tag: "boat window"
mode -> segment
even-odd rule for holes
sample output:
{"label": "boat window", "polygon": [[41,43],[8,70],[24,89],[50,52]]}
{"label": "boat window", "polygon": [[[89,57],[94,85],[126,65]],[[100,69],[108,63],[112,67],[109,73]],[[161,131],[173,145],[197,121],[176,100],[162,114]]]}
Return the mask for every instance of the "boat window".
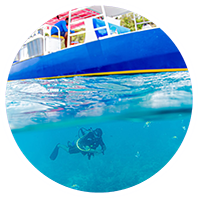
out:
{"label": "boat window", "polygon": [[[110,31],[110,35],[117,34],[121,34],[125,33],[130,32],[130,29],[128,28],[113,24],[108,22],[108,24]],[[94,28],[98,28],[103,27],[105,26],[105,22],[99,19],[93,19],[93,24]],[[97,30],[95,31],[97,38],[101,37],[106,36],[108,35],[106,27],[105,29]]]}
{"label": "boat window", "polygon": [[44,51],[43,46],[43,36],[38,35],[34,37],[30,37],[26,42],[21,48],[17,54],[15,58],[14,63],[26,60],[27,59],[37,56],[40,56],[44,54],[43,51]]}
{"label": "boat window", "polygon": [[34,39],[26,44],[27,46],[27,48],[28,56],[31,57],[42,55],[43,55],[43,38],[39,36],[38,37]]}
{"label": "boat window", "polygon": [[[85,42],[85,33],[80,33],[82,34],[79,34],[75,36],[71,36],[72,40],[71,38],[71,45],[75,45],[80,44]],[[77,31],[79,33],[82,31]]]}
{"label": "boat window", "polygon": [[79,25],[77,24],[72,27],[72,29],[74,32],[75,33],[71,33],[70,36],[70,45],[72,46],[84,43],[85,42],[86,28],[84,21],[83,23],[82,23]]}

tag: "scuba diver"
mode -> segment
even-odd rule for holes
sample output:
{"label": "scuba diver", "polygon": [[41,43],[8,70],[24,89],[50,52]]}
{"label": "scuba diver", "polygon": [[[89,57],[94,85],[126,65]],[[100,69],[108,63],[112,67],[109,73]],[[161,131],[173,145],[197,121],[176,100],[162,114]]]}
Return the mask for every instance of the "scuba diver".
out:
{"label": "scuba diver", "polygon": [[[58,154],[59,148],[61,148],[67,152],[71,154],[80,153],[84,154],[82,155],[87,155],[89,160],[90,160],[91,156],[94,156],[94,154],[99,153],[103,153],[104,156],[104,152],[106,149],[106,147],[102,139],[102,130],[99,128],[92,130],[92,128],[91,128],[88,130],[84,128],[81,128],[78,133],[79,138],[76,142],[70,143],[72,142],[68,141],[67,146],[59,143],[59,145],[58,143],[50,156],[51,161],[52,160],[55,160]],[[99,150],[96,148],[100,146],[102,148]]]}

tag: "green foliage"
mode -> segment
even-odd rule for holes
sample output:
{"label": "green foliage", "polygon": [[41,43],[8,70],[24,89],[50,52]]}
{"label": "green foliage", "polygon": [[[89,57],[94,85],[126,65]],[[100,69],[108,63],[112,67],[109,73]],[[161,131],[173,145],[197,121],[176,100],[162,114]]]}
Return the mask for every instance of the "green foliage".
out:
{"label": "green foliage", "polygon": [[[84,43],[85,37],[85,33],[84,33],[77,35],[69,37],[71,38],[71,41],[82,43]],[[61,44],[61,49],[65,48],[65,41],[66,40],[62,39]],[[81,31],[85,31],[85,28],[81,28],[81,29],[74,30],[75,32],[76,33]]]}
{"label": "green foliage", "polygon": [[[83,33],[72,37],[72,41],[76,41],[80,43],[83,43],[85,39],[85,33]],[[85,31],[85,28],[80,28],[82,29],[74,30],[76,33],[81,31]]]}
{"label": "green foliage", "polygon": [[61,41],[61,49],[64,49],[65,47],[65,40],[63,38]]}
{"label": "green foliage", "polygon": [[121,19],[120,24],[122,26],[128,28],[132,31],[135,31],[135,26],[133,13],[127,13],[129,14],[125,14],[120,17],[120,21]]}
{"label": "green foliage", "polygon": [[[135,22],[136,20],[136,23],[140,23],[149,21],[148,19],[142,16],[135,14],[135,20],[134,19],[134,13],[133,12],[126,14],[122,15],[119,19],[121,20],[120,25],[130,29],[132,31],[136,31],[135,28]],[[137,29],[140,30],[142,29],[143,25],[144,24],[137,24]],[[149,23],[152,27],[156,27],[157,26],[153,23],[151,22]]]}

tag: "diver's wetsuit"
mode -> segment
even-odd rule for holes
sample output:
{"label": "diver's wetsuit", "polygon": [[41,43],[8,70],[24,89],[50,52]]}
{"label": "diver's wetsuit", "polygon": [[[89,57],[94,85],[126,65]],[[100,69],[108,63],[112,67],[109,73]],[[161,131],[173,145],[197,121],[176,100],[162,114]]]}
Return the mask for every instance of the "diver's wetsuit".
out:
{"label": "diver's wetsuit", "polygon": [[[95,149],[99,146],[101,146],[102,151],[103,149],[103,155],[104,153],[105,145],[102,139],[102,137],[99,137],[95,136],[93,132],[90,132],[86,135],[85,135],[80,139],[79,144],[80,148],[85,149],[86,145],[87,146],[91,149]],[[89,160],[91,156],[94,156],[94,153],[89,152],[85,152],[80,150],[79,149],[76,144],[72,145],[69,145],[69,153],[72,154],[81,152],[84,155],[88,154],[88,158]]]}

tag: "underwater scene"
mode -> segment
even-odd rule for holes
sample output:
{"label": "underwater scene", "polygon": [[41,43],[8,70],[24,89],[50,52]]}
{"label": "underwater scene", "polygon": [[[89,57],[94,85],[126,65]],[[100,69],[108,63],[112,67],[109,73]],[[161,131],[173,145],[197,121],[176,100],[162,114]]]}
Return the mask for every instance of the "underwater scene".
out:
{"label": "underwater scene", "polygon": [[[186,134],[190,122],[192,107],[192,88],[189,72],[165,72],[163,73],[157,73],[130,75],[120,75],[93,77],[80,77],[43,80],[34,79],[11,81],[7,82],[6,99],[7,116],[12,133],[19,147],[27,159],[43,174],[54,181],[64,186],[82,191],[91,192],[109,192],[116,191],[128,188],[138,184],[146,180],[155,174],[167,164],[179,148]],[[95,134],[93,139],[91,134]],[[90,143],[90,139],[95,141]],[[83,140],[87,145],[83,144]]]}

